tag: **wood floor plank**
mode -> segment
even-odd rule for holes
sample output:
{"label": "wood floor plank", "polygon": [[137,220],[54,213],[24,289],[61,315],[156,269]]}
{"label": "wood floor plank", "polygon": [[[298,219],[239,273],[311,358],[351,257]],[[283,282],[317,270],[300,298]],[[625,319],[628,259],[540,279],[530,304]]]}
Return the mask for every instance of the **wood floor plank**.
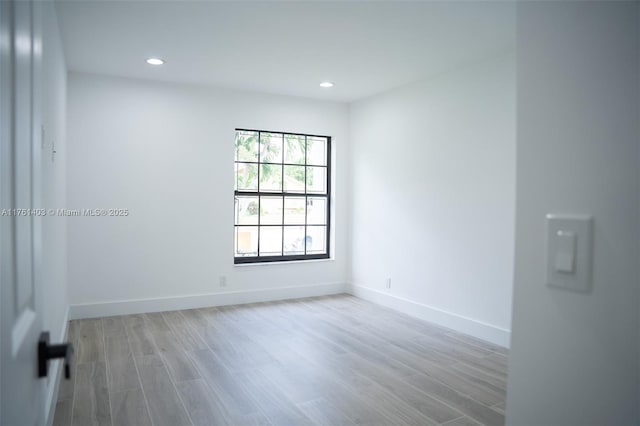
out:
{"label": "wood floor plank", "polygon": [[486,349],[492,352],[507,356],[509,352],[508,349],[480,339],[467,335],[453,331],[450,331],[445,334],[454,339],[478,346],[479,347]]}
{"label": "wood floor plank", "polygon": [[64,400],[73,399],[74,392],[75,378],[76,373],[75,372],[76,364],[72,359],[71,374],[71,378],[67,379],[62,375],[60,375],[60,382],[58,394],[58,401]]}
{"label": "wood floor plank", "polygon": [[456,363],[455,359],[429,347],[424,345],[421,345],[415,341],[407,341],[400,344],[396,342],[391,343],[401,349],[427,361],[430,363],[443,367],[447,367]]}
{"label": "wood floor plank", "polygon": [[[354,333],[321,324],[314,324],[309,327],[309,331],[314,334],[319,338],[328,340],[343,347],[347,352],[356,354],[372,362],[383,364],[394,371],[398,375],[409,375],[415,372],[406,362],[394,362],[384,355],[379,349],[377,351],[373,345],[367,343],[365,338]],[[391,345],[387,345],[387,348],[391,349]]]}
{"label": "wood floor plank", "polygon": [[97,362],[105,362],[104,353],[103,328],[101,319],[89,319],[79,321],[79,332],[76,357],[78,363]]}
{"label": "wood floor plank", "polygon": [[206,344],[198,334],[191,328],[189,323],[185,317],[178,311],[174,311],[170,312],[166,312],[162,313],[166,323],[167,323],[180,342],[182,349],[186,351],[203,350],[207,348]]}
{"label": "wood floor plank", "polygon": [[298,426],[313,425],[313,421],[309,418],[289,400],[286,395],[282,392],[269,380],[265,376],[259,369],[250,372],[237,374],[237,379],[244,383],[248,391],[259,407],[261,412],[267,417],[272,424],[277,425],[296,425]]}
{"label": "wood floor plank", "polygon": [[183,347],[181,343],[173,332],[156,332],[151,334],[157,348],[161,352],[175,352],[182,351]]}
{"label": "wood floor plank", "polygon": [[72,421],[72,425],[77,426],[111,426],[110,403],[107,385],[106,366],[104,362],[79,363],[76,370],[77,374],[73,406]]}
{"label": "wood floor plank", "polygon": [[408,359],[401,353],[389,353],[389,355],[412,366],[416,372],[425,374],[436,379],[457,391],[470,396],[487,405],[493,405],[505,398],[505,391],[477,377],[465,373],[461,370],[455,369],[452,367],[463,365],[459,363],[444,366],[440,364],[428,362],[417,364],[410,359]]}
{"label": "wood floor plank", "polygon": [[189,325],[187,320],[181,311],[175,310],[177,311],[169,311],[161,313],[166,323],[174,330],[178,328],[181,329]]}
{"label": "wood floor plank", "polygon": [[355,355],[349,355],[345,357],[344,363],[351,369],[355,371],[362,376],[370,379],[405,403],[423,414],[429,418],[439,423],[445,422],[459,417],[464,414],[450,405],[445,404],[432,393],[419,391],[408,382],[397,377],[389,370],[379,365],[373,364]]}
{"label": "wood floor plank", "polygon": [[124,317],[120,316],[115,316],[113,317],[109,317],[103,318],[103,326],[104,334],[105,338],[113,336],[126,336]]}
{"label": "wood floor plank", "polygon": [[437,339],[442,342],[449,344],[450,347],[467,352],[468,353],[480,357],[488,356],[494,353],[493,351],[479,346],[479,345],[467,342],[467,341],[454,337],[451,333],[444,333],[437,336]]}
{"label": "wood floor plank", "polygon": [[77,343],[79,336],[79,321],[77,320],[71,320],[68,324],[67,336],[67,340],[74,345],[75,350],[77,351],[78,347]]}
{"label": "wood floor plank", "polygon": [[279,387],[290,399],[293,403],[300,404],[311,401],[319,400],[334,389],[335,385],[329,381],[326,375],[322,375],[322,371],[309,365],[302,367],[285,361],[285,363],[262,367],[261,370],[265,376]]}
{"label": "wood floor plank", "polygon": [[507,357],[501,354],[493,353],[483,358],[491,365],[493,365],[497,368],[499,368],[502,373],[507,374],[508,370],[508,361]]}
{"label": "wood floor plank", "polygon": [[234,414],[254,414],[261,413],[256,403],[251,397],[244,384],[237,379],[221,362],[212,352],[208,350],[202,351],[194,351],[189,353],[200,373],[217,397],[220,398],[230,412]]}
{"label": "wood floor plank", "polygon": [[437,380],[455,390],[461,393],[469,396],[488,406],[498,403],[505,399],[505,393],[493,387],[486,385],[486,383],[479,381],[472,377],[468,377],[450,368],[442,368],[438,366],[424,368],[424,374]]}
{"label": "wood floor plank", "polygon": [[189,325],[197,329],[206,327],[211,325],[207,317],[202,314],[199,310],[195,309],[186,310],[180,311],[187,321]]}
{"label": "wood floor plank", "polygon": [[482,426],[481,424],[465,416],[445,423],[441,426]]}
{"label": "wood floor plank", "polygon": [[458,410],[467,416],[485,425],[498,426],[504,425],[504,418],[503,414],[499,413],[467,396],[460,393],[425,375],[416,375],[404,379],[418,389],[429,395],[442,401]]}
{"label": "wood floor plank", "polygon": [[375,404],[376,408],[391,419],[394,425],[422,426],[437,425],[438,423],[419,410],[410,405],[402,399],[394,396],[392,393],[388,392],[377,386],[368,387],[366,394],[367,400],[370,400],[372,405]]}
{"label": "wood floor plank", "polygon": [[198,371],[193,364],[190,358],[182,351],[178,351],[174,352],[163,352],[160,354],[172,377],[174,382],[179,382],[197,379],[201,377]]}
{"label": "wood floor plank", "polygon": [[503,414],[505,414],[506,408],[506,406],[505,402],[501,402],[501,403],[495,405],[491,407],[493,409]]}
{"label": "wood floor plank", "polygon": [[347,426],[356,426],[356,424],[346,415],[324,398],[313,400],[298,404],[298,408],[317,424],[320,425]]}
{"label": "wood floor plank", "polygon": [[359,326],[350,326],[348,319],[352,314],[338,311],[339,315],[327,315],[329,311],[327,307],[324,312],[323,318],[335,324],[341,329],[361,336],[369,346],[379,350],[386,351],[390,344],[395,346],[403,351],[408,352],[418,357],[439,365],[451,365],[457,361],[441,353],[424,346],[416,346],[415,339],[422,335],[415,331],[407,329],[392,322],[379,321],[374,318],[370,318],[369,321],[363,321]]}
{"label": "wood floor plank", "polygon": [[152,422],[156,426],[166,425],[167,426],[173,426],[192,425],[187,413],[184,408],[163,362],[159,355],[147,355],[134,358],[138,369]]}
{"label": "wood floor plank", "polygon": [[109,382],[109,392],[119,392],[131,389],[141,388],[132,352],[130,347],[128,337],[126,335],[115,334],[105,338],[105,344],[107,367]]}
{"label": "wood floor plank", "polygon": [[346,416],[354,423],[358,425],[369,426],[394,425],[394,420],[388,417],[386,414],[375,408],[375,401],[366,402],[356,394],[347,391],[342,388],[338,387],[334,390],[335,391],[325,396],[329,403]]}
{"label": "wood floor plank", "polygon": [[267,365],[276,361],[267,351],[258,346],[245,335],[243,331],[228,324],[219,323],[215,326],[209,326],[203,329],[202,333],[202,337],[209,347],[231,371],[240,372],[250,370],[262,365]]}
{"label": "wood floor plank", "polygon": [[131,389],[119,392],[115,392],[111,394],[111,403],[113,426],[151,426],[151,422],[146,405],[143,393],[141,389]]}
{"label": "wood floor plank", "polygon": [[58,400],[55,407],[55,411],[53,421],[53,426],[71,426],[72,416],[72,411],[73,401],[70,399],[65,399],[63,400]]}
{"label": "wood floor plank", "polygon": [[152,334],[156,346],[174,380],[177,381],[191,380],[200,378],[200,375],[185,352],[183,343],[172,330],[167,332],[156,332]]}
{"label": "wood floor plank", "polygon": [[250,321],[251,317],[247,314],[248,310],[243,309],[237,305],[231,305],[227,306],[221,306],[216,308],[214,318],[218,318],[222,320],[236,322],[243,322]]}
{"label": "wood floor plank", "polygon": [[180,382],[175,384],[194,425],[219,426],[281,426],[279,425],[273,425],[269,421],[261,412],[257,411],[249,413],[242,413],[236,409],[230,410],[222,400],[208,385],[204,379],[196,379],[196,380]]}
{"label": "wood floor plank", "polygon": [[415,404],[415,400],[408,400],[401,395],[399,395],[361,375],[357,380],[349,379],[347,389],[352,393],[360,395],[368,404],[374,407],[390,419],[394,425],[406,425],[419,426],[438,425],[437,421],[433,420],[434,415],[427,415],[428,408],[422,410]]}
{"label": "wood floor plank", "polygon": [[165,320],[161,312],[156,312],[152,313],[148,313],[144,314],[145,326],[147,329],[153,333],[159,332],[163,333],[172,331],[171,329]]}
{"label": "wood floor plank", "polygon": [[[392,393],[378,386],[366,377],[356,374],[351,366],[346,363],[341,363],[342,357],[330,358],[315,358],[299,355],[287,356],[286,348],[280,358],[282,365],[275,368],[261,368],[261,372],[265,373],[269,379],[281,386],[287,396],[296,403],[313,401],[324,399],[327,404],[331,404],[326,395],[334,395],[338,392],[358,396],[358,403],[361,409],[369,410],[370,414],[376,412],[379,418],[388,418],[394,425],[433,425],[437,423],[399,399]],[[346,413],[342,413],[345,417],[349,417]]]}
{"label": "wood floor plank", "polygon": [[175,384],[185,404],[187,410],[195,426],[222,425],[233,426],[233,416],[217,397],[216,399],[204,380],[198,379],[199,380],[187,381]]}
{"label": "wood floor plank", "polygon": [[143,356],[156,354],[157,352],[151,333],[140,327],[135,327],[127,330],[127,333],[131,350],[134,356]]}
{"label": "wood floor plank", "polygon": [[277,357],[281,356],[282,349],[280,349],[283,345],[295,351],[299,349],[309,356],[334,357],[348,353],[343,347],[328,339],[321,338],[305,330],[288,328],[287,324],[270,319],[268,315],[264,317],[262,322],[258,322],[253,326],[255,331],[248,336],[253,340],[260,343],[268,352]]}
{"label": "wood floor plank", "polygon": [[[450,357],[456,359],[479,359],[492,353],[491,352],[482,350],[480,348],[476,349],[471,345],[465,344],[464,342],[460,342],[450,338],[443,334],[438,336],[422,336],[416,339],[419,342],[424,346],[433,348],[448,355]],[[449,339],[449,341],[444,341],[445,337]]]}
{"label": "wood floor plank", "polygon": [[502,381],[506,382],[507,378],[507,369],[506,365],[502,365],[494,360],[488,357],[482,358],[476,358],[460,357],[460,364],[466,364],[486,374],[494,376]]}
{"label": "wood floor plank", "polygon": [[206,325],[217,325],[218,322],[224,320],[224,316],[220,311],[220,309],[225,307],[218,306],[220,307],[208,307],[200,308],[193,310],[192,314],[194,319],[197,318],[196,322],[202,322],[203,318],[206,321]]}
{"label": "wood floor plank", "polygon": [[506,380],[501,378],[494,375],[488,374],[476,368],[472,367],[467,364],[463,363],[457,363],[451,366],[452,371],[464,377],[473,377],[474,381],[478,381],[483,384],[488,385],[504,392],[506,392],[507,383]]}
{"label": "wood floor plank", "polygon": [[493,353],[486,356],[480,356],[476,353],[472,353],[468,348],[432,337],[423,337],[416,340],[420,343],[444,354],[456,360],[467,364],[487,373],[506,380],[507,372],[507,365],[506,358],[502,355]]}

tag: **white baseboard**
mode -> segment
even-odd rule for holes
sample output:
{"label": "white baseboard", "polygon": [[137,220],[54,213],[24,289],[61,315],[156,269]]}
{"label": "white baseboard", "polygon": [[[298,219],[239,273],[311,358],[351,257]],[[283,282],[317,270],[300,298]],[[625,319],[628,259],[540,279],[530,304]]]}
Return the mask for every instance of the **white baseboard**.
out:
{"label": "white baseboard", "polygon": [[442,326],[492,343],[503,347],[508,348],[510,344],[510,330],[505,329],[452,313],[441,310],[433,307],[362,286],[356,285],[349,285],[349,292],[355,296],[396,310],[401,312]]}
{"label": "white baseboard", "polygon": [[328,283],[322,284],[239,291],[207,294],[147,299],[129,300],[95,303],[70,305],[70,320],[153,312],[200,308],[204,307],[242,304],[318,296],[343,293],[347,291],[347,285],[343,283]]}
{"label": "white baseboard", "polygon": [[[49,374],[51,375],[46,390],[44,411],[45,409],[44,418],[47,426],[52,426],[54,418],[62,369],[61,366],[62,360],[51,361],[49,365]],[[67,342],[68,329],[68,325],[70,314],[70,307],[68,307],[65,314],[61,335],[57,341],[52,341],[52,343]]]}

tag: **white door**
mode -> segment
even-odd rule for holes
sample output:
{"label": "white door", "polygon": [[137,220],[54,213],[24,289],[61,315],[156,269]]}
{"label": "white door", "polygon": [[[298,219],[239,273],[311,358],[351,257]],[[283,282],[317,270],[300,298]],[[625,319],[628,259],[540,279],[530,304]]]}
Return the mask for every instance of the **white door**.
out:
{"label": "white door", "polygon": [[44,421],[44,379],[38,378],[37,359],[37,343],[42,327],[42,304],[40,288],[41,278],[41,219],[26,210],[40,207],[41,170],[40,166],[41,146],[40,114],[41,96],[40,80],[42,51],[41,38],[41,2],[0,0],[0,210],[0,275],[1,283],[0,304],[1,332],[0,349],[1,391],[0,424],[4,426],[19,426],[42,425]]}

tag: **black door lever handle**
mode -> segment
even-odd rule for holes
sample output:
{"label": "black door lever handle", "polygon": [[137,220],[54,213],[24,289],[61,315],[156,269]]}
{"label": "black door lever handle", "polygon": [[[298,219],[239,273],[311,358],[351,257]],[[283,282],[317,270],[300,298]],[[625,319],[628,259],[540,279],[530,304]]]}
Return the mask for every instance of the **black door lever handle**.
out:
{"label": "black door lever handle", "polygon": [[71,377],[71,367],[73,352],[73,347],[71,343],[57,344],[49,345],[49,332],[42,332],[39,339],[38,346],[38,377],[46,377],[48,373],[48,364],[50,359],[64,358],[64,362],[65,378],[68,379]]}

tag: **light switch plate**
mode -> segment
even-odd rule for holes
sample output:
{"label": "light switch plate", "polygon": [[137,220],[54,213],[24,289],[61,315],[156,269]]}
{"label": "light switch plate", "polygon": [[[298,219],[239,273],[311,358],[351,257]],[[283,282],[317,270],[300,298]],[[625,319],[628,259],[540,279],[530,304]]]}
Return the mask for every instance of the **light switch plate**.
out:
{"label": "light switch plate", "polygon": [[546,253],[546,282],[548,286],[556,287],[581,292],[590,292],[592,285],[592,262],[593,220],[591,216],[580,214],[547,214],[546,219],[547,230]]}

